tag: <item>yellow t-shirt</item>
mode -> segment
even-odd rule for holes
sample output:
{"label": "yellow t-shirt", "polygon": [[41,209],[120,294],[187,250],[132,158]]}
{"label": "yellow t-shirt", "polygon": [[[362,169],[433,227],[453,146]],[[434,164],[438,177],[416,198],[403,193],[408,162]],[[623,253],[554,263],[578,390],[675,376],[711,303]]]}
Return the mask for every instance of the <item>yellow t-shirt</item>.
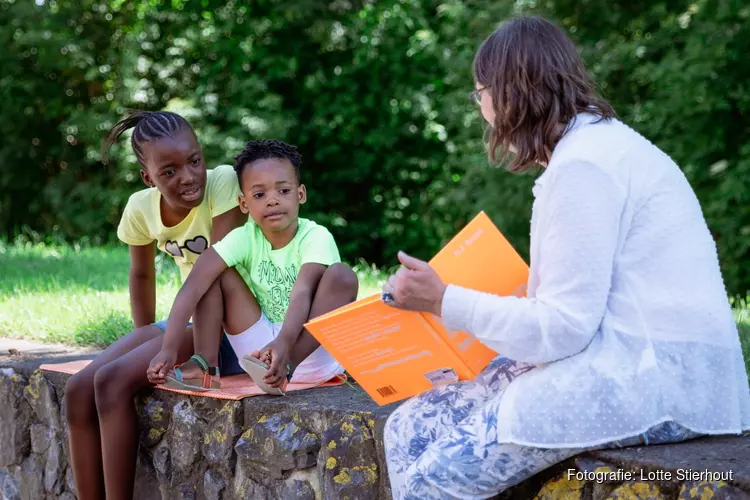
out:
{"label": "yellow t-shirt", "polygon": [[213,218],[230,210],[238,205],[238,197],[241,193],[235,171],[231,165],[221,165],[207,172],[206,192],[202,203],[191,211],[183,221],[173,227],[165,227],[162,222],[160,210],[161,193],[155,188],[146,188],[131,195],[123,212],[117,233],[119,239],[129,245],[147,245],[157,240],[157,248],[173,257],[180,269],[182,281],[186,279],[199,255],[209,247]]}

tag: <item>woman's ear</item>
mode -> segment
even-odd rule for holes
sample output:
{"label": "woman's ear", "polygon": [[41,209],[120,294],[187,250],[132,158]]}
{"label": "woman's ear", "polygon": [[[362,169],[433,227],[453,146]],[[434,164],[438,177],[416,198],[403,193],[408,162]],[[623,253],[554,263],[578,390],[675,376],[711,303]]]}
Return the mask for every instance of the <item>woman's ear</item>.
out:
{"label": "woman's ear", "polygon": [[304,184],[300,184],[298,188],[299,203],[303,205],[306,201],[307,197],[306,192],[306,188]]}
{"label": "woman's ear", "polygon": [[148,187],[155,187],[155,184],[151,178],[150,174],[149,174],[145,168],[141,168],[140,170],[140,174],[143,181]]}

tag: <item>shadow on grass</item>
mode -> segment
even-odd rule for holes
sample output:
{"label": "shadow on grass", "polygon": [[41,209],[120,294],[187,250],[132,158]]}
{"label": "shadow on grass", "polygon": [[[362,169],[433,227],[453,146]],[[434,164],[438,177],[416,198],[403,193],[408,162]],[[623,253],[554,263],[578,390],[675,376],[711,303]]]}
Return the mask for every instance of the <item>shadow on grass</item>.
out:
{"label": "shadow on grass", "polygon": [[63,341],[71,342],[81,346],[105,348],[115,341],[131,332],[133,328],[132,320],[129,314],[121,312],[110,312],[105,315],[92,321],[80,325]]}

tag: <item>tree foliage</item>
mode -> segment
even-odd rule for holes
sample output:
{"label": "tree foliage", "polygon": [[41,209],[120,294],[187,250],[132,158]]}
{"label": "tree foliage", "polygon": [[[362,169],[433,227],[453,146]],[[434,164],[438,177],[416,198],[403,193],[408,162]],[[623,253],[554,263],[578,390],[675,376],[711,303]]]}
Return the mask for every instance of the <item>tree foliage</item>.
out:
{"label": "tree foliage", "polygon": [[532,175],[517,176],[488,166],[482,142],[483,122],[467,96],[473,88],[469,66],[477,46],[499,24],[515,12],[540,13],[558,22],[575,38],[590,69],[624,121],[646,135],[680,164],[698,195],[718,244],[729,292],[743,296],[750,287],[750,269],[745,265],[750,249],[750,140],[748,136],[748,68],[741,60],[750,43],[749,7],[727,0],[676,1],[526,0],[511,2],[439,0],[261,0],[254,2],[183,1],[0,0],[0,102],[2,106],[0,156],[0,231],[10,238],[26,229],[73,239],[111,240],[127,196],[141,186],[135,160],[124,138],[114,149],[110,166],[100,164],[99,148],[105,131],[129,109],[169,109],[182,113],[194,124],[210,165],[230,162],[249,138],[280,138],[298,145],[304,157],[303,176],[310,198],[302,213],[331,227],[345,258],[392,265],[399,249],[427,258],[478,210],[486,210],[523,256],[527,257]]}

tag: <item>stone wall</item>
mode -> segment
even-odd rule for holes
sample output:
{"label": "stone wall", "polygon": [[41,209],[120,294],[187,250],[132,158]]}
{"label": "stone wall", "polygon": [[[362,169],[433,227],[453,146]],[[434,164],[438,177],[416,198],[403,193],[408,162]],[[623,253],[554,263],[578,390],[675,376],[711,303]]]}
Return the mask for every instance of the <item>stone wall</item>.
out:
{"label": "stone wall", "polygon": [[[186,396],[159,390],[147,391],[136,401],[142,427],[135,499],[289,499],[312,500],[343,499],[391,499],[383,455],[382,428],[393,407],[378,407],[366,396],[346,386],[303,391],[284,397],[252,397],[238,402]],[[504,499],[705,499],[750,499],[750,436],[741,438],[719,438],[669,446],[634,448],[584,455],[554,467],[499,496]],[[75,499],[75,487],[69,462],[63,391],[68,375],[0,367],[0,499]],[[713,480],[684,480],[677,471],[691,470],[733,471],[733,478]],[[609,480],[600,480],[610,470]]]}
{"label": "stone wall", "polygon": [[[193,398],[164,391],[148,391],[136,401],[141,424],[141,446],[139,451],[135,499],[291,499],[308,500],[342,498],[371,500],[391,498],[386,477],[382,472],[382,428],[388,413],[351,388],[344,386],[306,391],[286,397],[252,397],[239,402],[200,397]],[[75,487],[69,461],[63,390],[68,375],[37,371],[28,377],[9,368],[1,368],[0,373],[0,492],[1,498],[38,500],[45,498],[74,499]]]}

